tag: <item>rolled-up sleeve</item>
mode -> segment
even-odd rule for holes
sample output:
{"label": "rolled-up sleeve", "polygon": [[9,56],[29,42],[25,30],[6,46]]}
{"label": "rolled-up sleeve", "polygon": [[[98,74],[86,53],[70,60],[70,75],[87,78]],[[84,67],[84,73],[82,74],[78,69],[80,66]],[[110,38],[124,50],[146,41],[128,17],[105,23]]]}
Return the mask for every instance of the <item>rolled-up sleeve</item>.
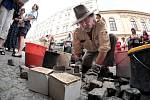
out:
{"label": "rolled-up sleeve", "polygon": [[78,37],[78,33],[79,34],[77,29],[76,29],[73,34],[73,50],[76,55],[78,55],[82,53],[82,49],[80,41]]}
{"label": "rolled-up sleeve", "polygon": [[108,52],[111,48],[110,44],[110,40],[109,35],[107,31],[106,26],[103,22],[101,25],[100,23],[100,30],[98,31],[100,31],[98,35],[99,37],[99,45],[100,43],[98,51],[101,52]]}

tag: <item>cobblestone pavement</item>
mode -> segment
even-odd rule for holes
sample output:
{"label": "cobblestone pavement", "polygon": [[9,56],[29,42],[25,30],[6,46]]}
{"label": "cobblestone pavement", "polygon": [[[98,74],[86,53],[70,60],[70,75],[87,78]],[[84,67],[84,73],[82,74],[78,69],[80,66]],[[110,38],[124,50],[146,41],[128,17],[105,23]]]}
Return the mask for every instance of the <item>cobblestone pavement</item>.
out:
{"label": "cobblestone pavement", "polygon": [[[24,57],[20,58],[16,58],[11,56],[11,52],[6,52],[6,55],[0,55],[0,100],[51,100],[51,99],[44,95],[30,91],[27,86],[27,80],[23,79],[21,79],[19,75],[20,75],[19,65],[25,64],[24,63]],[[15,66],[13,66],[7,65],[8,59],[12,59],[14,62]]]}

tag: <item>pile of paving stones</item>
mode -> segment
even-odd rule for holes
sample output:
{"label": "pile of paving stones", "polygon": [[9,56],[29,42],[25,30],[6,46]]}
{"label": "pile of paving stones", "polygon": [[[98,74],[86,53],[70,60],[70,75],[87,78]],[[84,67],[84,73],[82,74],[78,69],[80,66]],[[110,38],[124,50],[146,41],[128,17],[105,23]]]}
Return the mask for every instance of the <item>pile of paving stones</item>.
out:
{"label": "pile of paving stones", "polygon": [[[98,67],[95,66],[91,68],[82,78],[81,96],[81,100],[140,100],[141,95],[139,90],[135,88],[131,88],[129,84],[129,79],[125,78],[118,77],[113,75],[112,73],[107,71],[108,70],[101,70],[96,68]],[[74,67],[74,70],[78,70],[75,72],[79,72],[78,66]],[[75,75],[77,75],[76,73]]]}
{"label": "pile of paving stones", "polygon": [[140,100],[141,94],[139,90],[135,88],[131,88],[129,84],[129,79],[125,78],[118,77],[113,75],[113,73],[112,73],[107,70],[101,70],[97,68],[99,67],[92,67],[82,78],[82,76],[80,70],[80,66],[72,66],[68,68],[66,68],[61,66],[58,66],[54,67],[54,70],[60,72],[68,72],[68,73],[76,75],[81,77],[82,82],[81,91],[81,98],[80,96],[79,100]]}

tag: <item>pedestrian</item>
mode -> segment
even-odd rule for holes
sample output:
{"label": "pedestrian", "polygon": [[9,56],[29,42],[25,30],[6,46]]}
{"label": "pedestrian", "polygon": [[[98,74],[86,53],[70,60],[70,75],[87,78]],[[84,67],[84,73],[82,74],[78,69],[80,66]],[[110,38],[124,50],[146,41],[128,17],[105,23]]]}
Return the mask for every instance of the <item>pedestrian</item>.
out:
{"label": "pedestrian", "polygon": [[51,35],[49,35],[49,45],[48,50],[51,51],[52,51],[52,46],[54,43],[54,37]]}
{"label": "pedestrian", "polygon": [[82,58],[82,74],[84,78],[84,74],[91,68],[94,61],[96,62],[94,63],[103,69],[108,69],[107,66],[104,65],[105,59],[108,52],[109,51],[111,50],[110,38],[106,28],[106,22],[105,24],[103,20],[101,20],[98,22],[97,23],[93,12],[91,12],[83,5],[79,5],[73,8],[77,21],[72,25],[77,24],[78,26],[74,32],[73,37],[73,53],[76,60],[80,59],[80,58],[82,54],[83,49],[85,49],[85,53]]}
{"label": "pedestrian", "polygon": [[125,51],[127,46],[126,40],[125,37],[122,37],[121,40],[121,47],[123,51]]}
{"label": "pedestrian", "polygon": [[128,41],[128,50],[130,50],[132,48],[136,47],[140,45],[140,39],[136,33],[136,30],[133,28],[131,28],[131,32],[132,32],[130,36],[130,38],[129,36],[127,43]]}
{"label": "pedestrian", "polygon": [[25,39],[28,32],[31,27],[31,24],[36,20],[38,16],[38,12],[39,6],[36,4],[35,3],[32,7],[32,11],[26,14],[25,16],[26,17],[21,20],[20,19],[18,23],[21,24],[23,24],[19,26],[18,39],[19,39],[18,52],[13,55],[15,57],[22,57],[22,51]]}
{"label": "pedestrian", "polygon": [[147,44],[150,43],[150,38],[147,32],[147,31],[144,30],[143,33],[142,37],[141,35],[141,40],[143,44]]}
{"label": "pedestrian", "polygon": [[96,21],[98,22],[102,22],[103,20],[105,24],[106,23],[105,19],[101,16],[100,12],[96,12],[95,15],[96,13]]}
{"label": "pedestrian", "polygon": [[18,35],[17,37],[18,31],[18,22],[21,17],[22,19],[24,12],[25,14],[25,10],[23,7],[22,9],[20,8],[24,5],[23,1],[22,3],[19,3],[16,7],[16,9],[13,16],[13,22],[10,27],[7,37],[7,38],[4,45],[6,47],[4,48],[8,48],[5,50],[11,51],[9,50],[13,49],[13,53],[12,56],[15,52],[15,50],[18,46]]}
{"label": "pedestrian", "polygon": [[2,0],[1,4],[0,5],[0,55],[5,55],[4,48],[4,43],[6,39],[10,25],[13,17],[14,9],[17,3],[21,1],[22,0]]}
{"label": "pedestrian", "polygon": [[72,41],[68,40],[65,40],[64,43],[64,52],[71,53],[72,51]]}

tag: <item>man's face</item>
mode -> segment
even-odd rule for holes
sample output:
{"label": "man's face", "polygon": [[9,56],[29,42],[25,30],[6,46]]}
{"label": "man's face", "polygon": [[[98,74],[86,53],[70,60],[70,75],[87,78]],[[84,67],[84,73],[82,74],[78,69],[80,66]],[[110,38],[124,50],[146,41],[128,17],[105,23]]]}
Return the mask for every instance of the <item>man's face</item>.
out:
{"label": "man's face", "polygon": [[80,27],[85,31],[88,32],[90,32],[93,27],[95,22],[94,21],[94,17],[89,16],[83,20],[79,22]]}
{"label": "man's face", "polygon": [[33,8],[31,9],[36,11],[37,9],[37,5],[35,4],[31,7]]}
{"label": "man's face", "polygon": [[101,18],[99,15],[96,15],[96,21],[99,21]]}
{"label": "man's face", "polygon": [[131,30],[132,34],[136,34],[136,31],[135,30]]}

